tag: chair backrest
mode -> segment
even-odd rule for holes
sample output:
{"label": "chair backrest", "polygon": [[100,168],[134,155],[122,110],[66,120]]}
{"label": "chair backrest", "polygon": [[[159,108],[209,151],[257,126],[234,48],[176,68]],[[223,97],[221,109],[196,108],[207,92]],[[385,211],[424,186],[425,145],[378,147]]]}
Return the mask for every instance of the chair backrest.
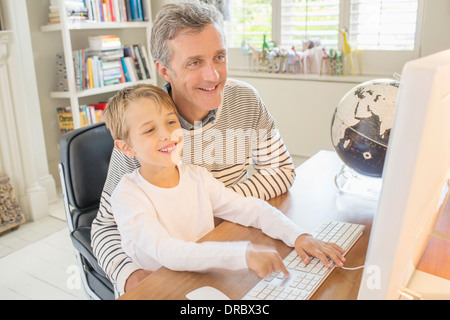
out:
{"label": "chair backrest", "polygon": [[[72,215],[77,215],[73,219],[78,220],[78,216],[97,209],[99,205],[101,195],[107,175],[111,155],[114,145],[113,140],[109,131],[104,123],[100,123],[78,129],[65,134],[60,139],[60,165],[64,178],[64,185],[68,203],[73,208]],[[74,228],[78,227],[77,222],[74,220]]]}

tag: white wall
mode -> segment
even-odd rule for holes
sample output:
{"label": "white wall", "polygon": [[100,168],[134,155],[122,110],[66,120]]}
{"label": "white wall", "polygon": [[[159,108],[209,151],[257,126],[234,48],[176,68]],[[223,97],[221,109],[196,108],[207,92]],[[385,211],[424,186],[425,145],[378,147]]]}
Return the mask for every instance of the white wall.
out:
{"label": "white wall", "polygon": [[450,0],[426,0],[426,10],[424,20],[422,35],[422,41],[421,56],[425,56],[448,49],[450,48],[450,37],[449,33],[450,29]]}

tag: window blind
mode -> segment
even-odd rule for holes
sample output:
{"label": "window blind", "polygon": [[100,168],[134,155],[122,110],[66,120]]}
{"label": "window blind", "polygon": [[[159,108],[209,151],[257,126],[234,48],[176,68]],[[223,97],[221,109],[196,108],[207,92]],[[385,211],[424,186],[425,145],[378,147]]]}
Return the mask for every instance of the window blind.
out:
{"label": "window blind", "polygon": [[366,50],[414,50],[416,34],[416,27],[418,11],[418,0],[351,0],[350,19],[350,41],[356,44],[359,49]]}
{"label": "window blind", "polygon": [[225,30],[228,47],[235,48],[240,48],[244,39],[249,43],[259,49],[262,47],[264,34],[268,40],[272,38],[272,0],[229,0],[229,9],[231,13],[231,17],[229,21],[225,21]]}
{"label": "window blind", "polygon": [[340,4],[340,0],[281,0],[281,46],[301,45],[302,40],[313,39],[320,39],[323,46],[330,47],[338,47],[338,41],[339,18]]}

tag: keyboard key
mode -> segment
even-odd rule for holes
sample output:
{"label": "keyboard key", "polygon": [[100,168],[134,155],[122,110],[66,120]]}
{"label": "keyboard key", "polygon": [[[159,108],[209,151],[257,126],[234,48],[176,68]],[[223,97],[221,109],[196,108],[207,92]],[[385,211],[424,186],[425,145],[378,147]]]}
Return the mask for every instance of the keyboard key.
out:
{"label": "keyboard key", "polygon": [[[243,299],[248,300],[260,299],[273,300],[304,300],[309,298],[312,293],[332,271],[334,267],[334,263],[329,259],[332,268],[328,269],[319,259],[311,257],[310,263],[306,266],[303,262],[297,255],[294,249],[283,261],[290,272],[290,277],[287,278],[282,272],[274,273],[263,279],[251,290],[247,294]],[[347,251],[360,236],[365,226],[339,222],[329,222],[323,224],[312,233],[317,239],[321,239],[338,244]]]}

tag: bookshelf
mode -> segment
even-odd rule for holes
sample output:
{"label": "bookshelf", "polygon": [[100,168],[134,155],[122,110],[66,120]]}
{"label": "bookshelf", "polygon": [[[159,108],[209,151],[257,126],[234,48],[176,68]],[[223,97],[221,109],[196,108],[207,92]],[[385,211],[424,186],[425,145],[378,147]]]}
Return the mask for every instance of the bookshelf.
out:
{"label": "bookshelf", "polygon": [[[117,91],[132,84],[145,83],[157,85],[156,70],[150,55],[150,35],[152,23],[150,18],[152,17],[150,0],[91,0],[87,1],[73,0],[51,0],[49,8],[56,7],[60,17],[54,23],[41,26],[41,33],[57,32],[61,34],[67,84],[66,92],[55,90],[49,93],[52,99],[68,100],[72,111],[74,128],[79,128],[81,124],[80,106],[86,105],[79,100],[90,98],[92,103],[98,103],[97,96],[108,94],[112,95]],[[75,69],[74,54],[77,50],[84,50],[88,48],[87,39],[92,36],[107,35],[115,35],[119,33],[122,44],[139,45],[147,57],[147,67],[150,77],[146,79],[124,82],[98,87],[80,89]],[[69,5],[73,4],[83,3],[87,10],[89,6],[89,12],[84,19],[71,19],[66,13]],[[137,4],[143,9],[138,16],[126,16],[125,7],[131,3]],[[112,6],[108,8],[108,17],[106,13],[105,3]],[[111,21],[112,13],[116,14],[115,21]],[[104,3],[103,9],[94,6]],[[118,17],[120,10],[123,16]],[[133,39],[131,44],[129,39]],[[54,52],[56,61],[56,52]]]}

